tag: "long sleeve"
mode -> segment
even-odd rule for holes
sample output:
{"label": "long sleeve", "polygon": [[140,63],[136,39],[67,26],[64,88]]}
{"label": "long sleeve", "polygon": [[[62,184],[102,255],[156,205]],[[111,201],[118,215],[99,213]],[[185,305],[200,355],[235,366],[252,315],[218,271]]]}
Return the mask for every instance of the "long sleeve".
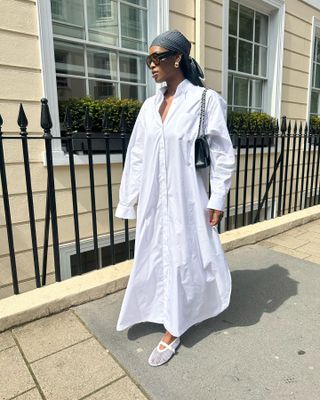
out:
{"label": "long sleeve", "polygon": [[119,218],[130,219],[136,219],[136,213],[134,207],[137,203],[139,195],[141,182],[143,158],[144,140],[144,133],[145,131],[141,115],[143,106],[142,106],[131,134],[127,149],[126,157],[122,174],[119,192],[119,201],[114,215]]}
{"label": "long sleeve", "polygon": [[226,124],[226,111],[227,107],[226,102],[219,94],[213,91],[208,91],[209,96],[206,115],[206,137],[207,137],[210,149],[210,175],[211,195],[207,205],[207,208],[219,210],[223,211],[225,206],[225,199],[231,185],[231,180],[235,167],[235,160],[234,151],[228,130]]}

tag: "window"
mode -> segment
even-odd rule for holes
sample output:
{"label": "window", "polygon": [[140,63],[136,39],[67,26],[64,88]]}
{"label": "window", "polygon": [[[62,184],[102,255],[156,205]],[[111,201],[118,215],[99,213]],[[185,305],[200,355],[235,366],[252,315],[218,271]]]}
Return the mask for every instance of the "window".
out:
{"label": "window", "polygon": [[263,111],[263,91],[266,90],[268,57],[268,36],[269,16],[264,14],[231,0],[229,10],[228,60],[228,110],[244,112]]}
{"label": "window", "polygon": [[[96,97],[109,95],[110,91],[115,90],[117,96],[125,97],[129,96],[140,99],[155,94],[156,85],[150,73],[146,74],[145,57],[147,53],[147,46],[148,38],[153,38],[160,32],[169,29],[169,0],[111,0],[105,1],[77,0],[36,1],[39,21],[39,42],[41,49],[42,72],[44,95],[48,100],[53,126],[51,132],[54,137],[61,136],[61,131],[59,121],[58,98],[57,85],[60,99],[72,96],[79,97],[93,92]],[[68,156],[64,151],[62,142],[55,139],[52,143],[54,165],[69,165]],[[121,28],[130,24],[125,19],[126,15],[139,21],[139,26],[132,32],[136,35],[128,38],[128,33]],[[74,158],[76,165],[87,165],[88,161],[87,155],[75,154]],[[95,164],[105,164],[105,156],[97,154],[93,156]],[[121,155],[111,153],[111,162],[121,163]],[[84,70],[79,69],[78,58],[83,58],[84,64]],[[120,70],[120,57],[127,57],[126,66],[122,65]],[[97,11],[102,3],[106,4],[104,11]],[[102,13],[110,19],[102,21]],[[95,56],[90,58],[90,48]],[[59,73],[56,69],[55,59],[58,64]],[[127,10],[134,10],[129,16]],[[55,45],[58,50],[55,56]],[[130,40],[131,47],[126,43]],[[60,4],[61,11],[57,11]],[[122,10],[128,14],[121,14]],[[61,45],[59,53],[59,41]]]}
{"label": "window", "polygon": [[55,62],[57,82],[58,100],[65,100],[71,97],[82,97],[88,95],[95,99],[101,99],[112,96],[123,98],[127,97],[142,100],[146,99],[146,75],[145,56],[147,52],[147,37],[148,15],[147,0],[70,0],[66,2],[51,0]]}
{"label": "window", "polygon": [[114,9],[111,1],[109,0],[96,0],[96,10],[97,22],[101,21],[105,21],[106,19],[111,20],[114,18],[114,14],[113,11]]}
{"label": "window", "polygon": [[[91,271],[97,269],[94,250],[88,250],[80,253],[81,265],[83,273],[86,273]],[[105,246],[98,249],[99,262],[101,267],[112,266],[111,246]],[[127,247],[125,242],[115,244],[115,257],[116,263],[119,263],[128,260]],[[71,255],[70,258],[71,276],[74,276],[78,274],[77,255]],[[135,241],[130,239],[130,258],[133,258],[134,254]]]}
{"label": "window", "polygon": [[310,116],[314,115],[315,116],[320,116],[320,100],[319,102],[320,94],[320,34],[319,36],[315,36],[314,41],[313,55],[312,74],[311,93]]}
{"label": "window", "polygon": [[52,0],[51,2],[52,14],[53,18],[60,20],[62,19],[63,21],[64,17],[64,13],[63,0]]}
{"label": "window", "polygon": [[[64,280],[69,278],[77,274],[77,259],[75,242],[71,242],[66,244],[61,244],[59,247],[60,255],[61,279]],[[128,249],[124,232],[115,232],[114,239],[115,261],[117,263],[133,258],[134,254],[135,238],[136,232],[135,228],[129,228],[129,239],[130,257],[128,254]],[[81,265],[83,273],[89,272],[97,267],[92,237],[88,239],[82,239],[80,242],[80,249]],[[100,267],[107,267],[112,265],[110,234],[98,235],[98,261]]]}

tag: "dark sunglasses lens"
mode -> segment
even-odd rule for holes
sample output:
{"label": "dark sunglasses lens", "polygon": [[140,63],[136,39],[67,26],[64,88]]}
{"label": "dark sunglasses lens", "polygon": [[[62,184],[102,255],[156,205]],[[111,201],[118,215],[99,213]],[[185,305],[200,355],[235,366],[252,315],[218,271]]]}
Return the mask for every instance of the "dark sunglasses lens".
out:
{"label": "dark sunglasses lens", "polygon": [[156,65],[160,64],[159,63],[159,57],[158,59],[157,55],[149,55],[148,57],[147,55],[146,62],[148,67],[151,68],[151,64],[152,62]]}

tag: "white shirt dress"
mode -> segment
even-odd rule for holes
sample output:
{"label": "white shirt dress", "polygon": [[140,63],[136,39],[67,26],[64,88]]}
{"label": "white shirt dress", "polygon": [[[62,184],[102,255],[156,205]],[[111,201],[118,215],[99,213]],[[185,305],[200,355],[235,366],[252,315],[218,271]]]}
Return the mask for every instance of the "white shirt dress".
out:
{"label": "white shirt dress", "polygon": [[[164,98],[165,87],[144,102],[138,116],[129,141],[119,193],[119,201],[115,213],[116,217],[127,219],[136,219],[135,253],[132,267],[115,330],[121,331],[137,323],[147,321],[162,324],[173,336],[180,336],[191,326],[220,313],[229,306],[231,291],[231,276],[216,226],[212,228],[209,222],[208,209],[224,210],[225,199],[231,184],[231,179],[235,164],[234,152],[226,124],[226,102],[218,93],[211,89],[207,90],[205,126],[206,135],[210,148],[211,166],[197,171],[195,167],[194,154],[195,139],[198,133],[202,88],[192,84],[189,80],[185,79],[178,86],[164,123],[158,110]],[[209,200],[208,196],[209,168],[210,172],[211,195]]]}

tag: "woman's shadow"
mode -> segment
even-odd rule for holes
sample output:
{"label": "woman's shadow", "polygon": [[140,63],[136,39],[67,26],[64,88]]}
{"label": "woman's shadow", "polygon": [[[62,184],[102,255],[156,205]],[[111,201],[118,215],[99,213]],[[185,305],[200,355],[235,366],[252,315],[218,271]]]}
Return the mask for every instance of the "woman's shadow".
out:
{"label": "woman's shadow", "polygon": [[[277,264],[257,270],[238,270],[231,272],[232,282],[232,293],[229,307],[224,311],[215,317],[204,320],[199,325],[190,327],[183,335],[184,345],[191,348],[196,343],[212,333],[238,326],[249,326],[258,323],[261,317],[265,313],[271,313],[278,309],[283,303],[291,297],[297,295],[298,291],[298,282],[291,278],[287,269]],[[132,326],[128,331],[128,339],[133,340],[159,331],[164,332],[163,325],[145,322]]]}

